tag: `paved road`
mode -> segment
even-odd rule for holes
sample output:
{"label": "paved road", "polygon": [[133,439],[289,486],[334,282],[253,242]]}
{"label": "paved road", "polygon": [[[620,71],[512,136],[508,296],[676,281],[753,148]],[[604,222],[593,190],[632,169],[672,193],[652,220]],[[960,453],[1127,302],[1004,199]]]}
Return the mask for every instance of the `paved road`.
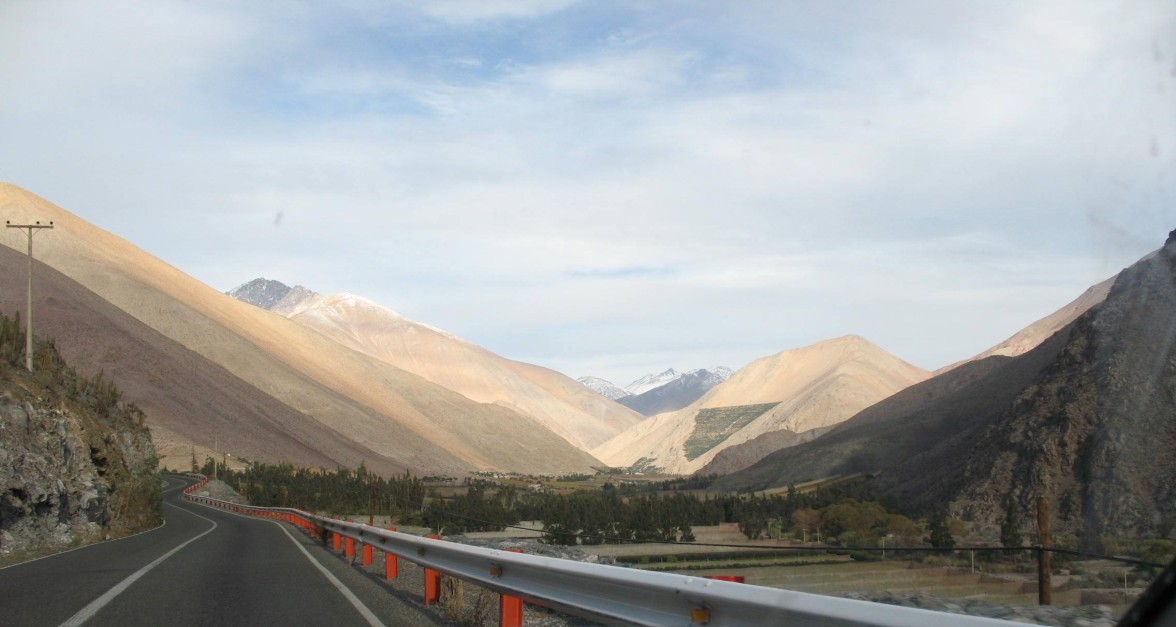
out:
{"label": "paved road", "polygon": [[179,496],[187,481],[168,476],[164,496],[165,526],[136,536],[103,543],[0,569],[0,625],[177,625],[404,625],[435,624],[434,618],[396,600],[371,579],[303,539],[292,526],[233,514],[184,502]]}

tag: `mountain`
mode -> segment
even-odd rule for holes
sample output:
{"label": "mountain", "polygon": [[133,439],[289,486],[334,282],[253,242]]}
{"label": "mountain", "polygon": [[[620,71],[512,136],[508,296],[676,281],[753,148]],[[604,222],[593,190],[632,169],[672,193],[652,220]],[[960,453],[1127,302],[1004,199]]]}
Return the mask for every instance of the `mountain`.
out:
{"label": "mountain", "polygon": [[728,379],[732,374],[732,370],[720,366],[710,370],[700,369],[681,374],[665,383],[641,393],[617,399],[619,403],[647,416],[678,410],[684,408],[700,398],[707,392]]}
{"label": "mountain", "polygon": [[250,304],[266,309],[270,309],[284,298],[292,289],[288,286],[278,281],[258,278],[237,287],[227,293],[227,295]]}
{"label": "mountain", "polygon": [[[1049,339],[1052,335],[1093,306],[1104,300],[1113,282],[1112,278],[1088,288],[1078,298],[1051,314],[1033,323],[1003,342],[970,359],[961,361],[936,371],[934,375],[940,375],[966,364],[994,356],[1015,356],[1025,353]],[[798,434],[791,432],[782,432],[775,434],[766,434],[748,442],[727,448],[714,458],[713,462],[700,470],[699,474],[729,474],[748,467],[776,450],[805,443],[814,439],[829,429],[822,429]]]}
{"label": "mountain", "polygon": [[964,364],[872,406],[815,441],[773,453],[751,467],[719,479],[715,489],[762,488],[855,473],[872,473],[880,492],[919,516],[946,509],[962,519],[996,523],[1009,502],[1028,512],[1039,495],[1049,500],[1056,533],[1084,538],[1088,547],[1104,535],[1163,535],[1176,525],[1176,364],[1176,230],[1162,248],[1120,273],[1102,302],[1097,304],[1033,349],[1016,357],[994,356]]}
{"label": "mountain", "polygon": [[629,395],[627,391],[604,379],[590,376],[585,376],[576,381],[601,395],[609,399],[614,401]]}
{"label": "mountain", "polygon": [[262,278],[257,278],[228,291],[226,295],[261,308],[285,315],[289,313],[305,300],[320,295],[302,286],[290,287],[279,281]]}
{"label": "mountain", "polygon": [[1114,276],[1085,290],[1078,298],[1047,316],[1034,322],[1004,341],[969,359],[952,364],[935,371],[937,375],[971,361],[977,361],[994,355],[1016,356],[1027,352],[1043,342],[1091,308],[1104,300],[1115,280]]}
{"label": "mountain", "polygon": [[[93,370],[103,369],[140,407],[157,406],[148,416],[148,424],[180,459],[190,445],[206,449],[219,440],[228,451],[255,459],[318,465],[326,456],[306,453],[322,449],[346,467],[366,462],[369,469],[384,473],[405,470],[432,473],[487,469],[556,473],[590,469],[597,461],[530,417],[502,406],[478,403],[413,374],[347,348],[302,325],[217,292],[114,235],[101,230],[41,198],[9,184],[0,184],[0,206],[13,222],[28,220],[55,221],[55,229],[37,236],[38,275],[48,265],[141,325],[132,329],[161,361],[159,370],[138,363],[145,358],[112,336],[98,315],[82,309],[76,317],[90,322],[91,334],[58,329],[57,340],[64,351],[90,352]],[[237,379],[242,399],[227,398],[209,383],[217,379]],[[16,252],[25,250],[25,235],[6,228],[0,242]],[[234,403],[238,413],[206,408],[206,396]],[[183,359],[204,364],[192,380],[184,376]],[[38,300],[38,320],[58,308],[58,303]],[[182,355],[158,347],[166,346],[188,351]],[[166,399],[168,387],[180,397]],[[255,399],[271,398],[254,409]]]}
{"label": "mountain", "polygon": [[682,376],[682,374],[671,368],[661,373],[646,375],[628,384],[624,389],[628,395],[638,395],[666,384]]}
{"label": "mountain", "polygon": [[640,466],[680,474],[692,473],[707,464],[719,451],[772,431],[787,429],[798,433],[837,424],[868,406],[928,377],[928,373],[899,359],[858,336],[847,336],[784,352],[752,362],[684,409],[651,417],[591,451],[610,466]]}
{"label": "mountain", "polygon": [[[35,334],[54,339],[65,359],[83,372],[102,372],[117,383],[126,397],[146,412],[160,461],[171,468],[188,467],[194,450],[199,452],[198,463],[218,448],[252,459],[272,461],[296,460],[305,465],[326,467],[349,466],[354,459],[367,460],[368,467],[383,472],[402,472],[408,467],[386,458],[358,442],[348,440],[305,413],[299,411],[238,378],[223,367],[158,332],[61,273],[37,262],[35,266]],[[0,312],[24,311],[26,255],[0,245]],[[456,473],[463,466],[457,459],[450,459],[446,466]]]}
{"label": "mountain", "polygon": [[366,298],[346,293],[327,297],[306,291],[308,295],[296,304],[288,307],[289,294],[277,303],[286,308],[282,315],[351,349],[424,378],[477,402],[505,407],[529,417],[577,447],[586,450],[603,442],[640,420],[641,416],[598,395],[558,372],[530,364],[510,360],[433,326],[411,320]]}

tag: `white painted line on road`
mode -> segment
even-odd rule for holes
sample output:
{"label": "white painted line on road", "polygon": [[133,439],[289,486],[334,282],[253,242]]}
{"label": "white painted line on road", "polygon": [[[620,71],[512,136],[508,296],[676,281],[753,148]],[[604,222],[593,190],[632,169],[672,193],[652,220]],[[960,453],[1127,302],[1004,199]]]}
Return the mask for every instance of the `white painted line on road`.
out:
{"label": "white painted line on road", "polygon": [[298,540],[294,538],[284,526],[279,523],[275,523],[316,568],[325,576],[368,622],[373,627],[384,627],[384,623],[338,579],[312,556]]}
{"label": "white painted line on road", "polygon": [[166,502],[164,504],[202,519],[212,524],[211,528],[177,546],[152,562],[148,564],[131,575],[86,606],[70,618],[61,624],[61,627],[74,627],[79,626],[88,620],[136,581],[158,565],[193,542],[214,531],[218,527],[217,522]]}

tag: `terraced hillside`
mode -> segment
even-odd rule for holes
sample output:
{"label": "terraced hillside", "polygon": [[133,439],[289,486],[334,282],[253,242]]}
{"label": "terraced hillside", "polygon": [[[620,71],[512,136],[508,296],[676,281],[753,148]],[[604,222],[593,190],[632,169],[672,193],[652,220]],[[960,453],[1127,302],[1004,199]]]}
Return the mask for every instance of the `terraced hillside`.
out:
{"label": "terraced hillside", "polygon": [[685,459],[692,461],[702,455],[777,405],[777,403],[701,409],[696,416],[694,429],[684,445]]}

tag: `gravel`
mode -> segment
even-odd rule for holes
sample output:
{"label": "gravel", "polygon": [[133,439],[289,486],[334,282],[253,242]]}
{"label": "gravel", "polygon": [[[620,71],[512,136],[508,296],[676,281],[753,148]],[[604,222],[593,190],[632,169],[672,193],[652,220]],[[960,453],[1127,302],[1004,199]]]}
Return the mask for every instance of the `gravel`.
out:
{"label": "gravel", "polygon": [[1110,607],[1104,605],[1082,606],[1012,606],[987,604],[982,601],[962,599],[943,599],[929,594],[886,591],[854,592],[843,595],[848,598],[916,608],[920,608],[956,614],[962,614],[1007,620],[1022,623],[1063,627],[1113,627],[1116,623]]}

